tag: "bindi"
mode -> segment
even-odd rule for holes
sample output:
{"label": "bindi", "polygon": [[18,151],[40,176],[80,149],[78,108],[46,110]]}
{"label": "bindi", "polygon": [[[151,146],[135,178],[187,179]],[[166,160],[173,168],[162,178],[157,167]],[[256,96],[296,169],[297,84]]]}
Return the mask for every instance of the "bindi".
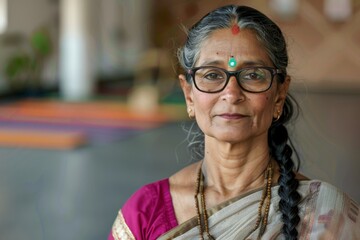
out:
{"label": "bindi", "polygon": [[235,56],[231,56],[228,62],[229,67],[233,67],[232,68],[236,67],[236,65],[237,63],[235,58],[233,57]]}
{"label": "bindi", "polygon": [[235,35],[239,33],[240,31],[240,29],[238,25],[236,24],[232,26],[231,31],[233,35]]}

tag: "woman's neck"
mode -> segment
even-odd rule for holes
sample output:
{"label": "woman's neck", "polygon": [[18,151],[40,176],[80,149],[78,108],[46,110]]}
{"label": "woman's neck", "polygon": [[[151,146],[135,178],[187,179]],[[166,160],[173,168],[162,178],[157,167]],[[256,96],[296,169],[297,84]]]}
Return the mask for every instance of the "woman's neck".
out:
{"label": "woman's neck", "polygon": [[267,142],[254,144],[243,145],[217,142],[213,139],[206,139],[206,145],[205,154],[202,166],[207,188],[225,197],[229,195],[237,195],[252,189],[262,187],[264,183],[264,173],[270,160],[270,156]]}

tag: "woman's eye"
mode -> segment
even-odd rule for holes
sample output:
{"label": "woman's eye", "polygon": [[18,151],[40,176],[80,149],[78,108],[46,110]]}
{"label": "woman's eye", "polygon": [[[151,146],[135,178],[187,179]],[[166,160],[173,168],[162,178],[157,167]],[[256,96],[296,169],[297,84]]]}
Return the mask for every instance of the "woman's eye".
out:
{"label": "woman's eye", "polygon": [[265,78],[265,74],[264,74],[260,71],[261,72],[257,71],[256,71],[254,72],[249,72],[244,75],[243,76],[242,78],[246,80],[264,80]]}
{"label": "woman's eye", "polygon": [[261,78],[261,75],[260,75],[256,73],[250,73],[249,76],[251,79],[257,79]]}
{"label": "woman's eye", "polygon": [[205,78],[209,80],[218,80],[223,79],[223,75],[215,72],[211,72],[213,73],[208,73],[204,75],[204,79]]}

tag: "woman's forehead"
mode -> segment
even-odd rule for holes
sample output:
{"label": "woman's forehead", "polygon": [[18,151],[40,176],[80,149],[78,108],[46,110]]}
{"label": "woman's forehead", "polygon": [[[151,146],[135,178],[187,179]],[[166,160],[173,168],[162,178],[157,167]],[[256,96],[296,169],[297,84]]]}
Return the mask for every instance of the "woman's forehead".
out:
{"label": "woman's forehead", "polygon": [[233,57],[240,61],[262,61],[271,64],[271,61],[268,56],[267,52],[265,48],[257,38],[256,34],[252,30],[246,29],[241,30],[238,34],[233,34],[232,29],[222,29],[214,31],[203,43],[201,47],[199,57],[197,63],[202,65],[203,62],[214,61],[223,61],[227,62],[229,57]]}

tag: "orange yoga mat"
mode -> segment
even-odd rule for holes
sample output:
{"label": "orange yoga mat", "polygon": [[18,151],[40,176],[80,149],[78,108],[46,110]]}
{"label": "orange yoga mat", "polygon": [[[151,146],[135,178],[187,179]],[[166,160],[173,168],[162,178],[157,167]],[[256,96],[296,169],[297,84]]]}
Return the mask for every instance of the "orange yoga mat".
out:
{"label": "orange yoga mat", "polygon": [[150,113],[144,113],[131,111],[126,105],[120,103],[106,102],[97,102],[75,103],[70,103],[55,101],[29,100],[3,106],[1,106],[0,113],[3,114],[17,115],[19,116],[24,115],[28,117],[53,118],[75,118],[77,117],[85,119],[117,120],[160,122],[168,120],[168,117],[164,114],[158,112]]}
{"label": "orange yoga mat", "polygon": [[64,150],[69,149],[73,149],[82,146],[86,143],[86,137],[84,134],[77,132],[64,132],[48,131],[24,130],[4,128],[0,128],[0,146],[13,147],[38,148],[55,149]]}

